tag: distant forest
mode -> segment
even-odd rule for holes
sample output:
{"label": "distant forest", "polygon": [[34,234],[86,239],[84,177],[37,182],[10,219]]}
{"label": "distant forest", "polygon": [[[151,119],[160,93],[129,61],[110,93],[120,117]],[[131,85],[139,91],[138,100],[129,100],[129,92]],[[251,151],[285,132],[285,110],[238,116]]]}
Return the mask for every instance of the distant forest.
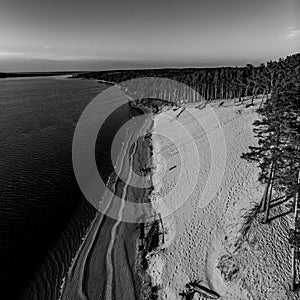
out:
{"label": "distant forest", "polygon": [[29,77],[52,76],[67,75],[71,75],[75,72],[65,71],[59,71],[55,72],[26,72],[14,73],[10,73],[0,72],[0,78],[12,78],[25,77]]}
{"label": "distant forest", "polygon": [[286,68],[287,64],[291,68],[295,68],[299,67],[300,61],[300,54],[296,54],[277,61],[271,61],[266,64],[262,64],[258,66],[248,64],[244,67],[229,67],[207,68],[183,68],[177,69],[173,68],[161,69],[129,70],[117,70],[97,72],[90,72],[73,75],[74,77],[83,78],[96,79],[116,83],[120,83],[131,79],[145,77],[161,77],[175,80],[188,86],[195,90],[205,99],[209,101],[219,99],[231,99],[236,98],[242,101],[246,97],[254,97],[259,94],[263,94],[267,97],[272,91],[278,80],[280,80],[280,73],[282,68]]}

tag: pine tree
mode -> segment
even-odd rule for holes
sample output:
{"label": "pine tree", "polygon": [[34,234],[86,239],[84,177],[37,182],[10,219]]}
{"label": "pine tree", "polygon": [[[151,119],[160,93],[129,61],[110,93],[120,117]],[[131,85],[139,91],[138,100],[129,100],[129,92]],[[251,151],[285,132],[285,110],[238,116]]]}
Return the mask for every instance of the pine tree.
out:
{"label": "pine tree", "polygon": [[300,74],[299,69],[300,56],[296,57],[289,57],[285,60],[280,60],[277,65],[273,63],[269,65],[268,73],[265,73],[257,79],[257,82],[262,82],[262,87],[271,86],[272,90],[271,98],[267,100],[263,107],[260,108],[261,119],[254,122],[254,131],[259,139],[257,147],[250,147],[248,153],[244,153],[241,157],[259,162],[261,170],[259,179],[262,183],[268,181],[270,172],[271,165],[275,163],[274,184],[274,188],[287,194],[295,193],[297,176],[296,176],[300,166]]}

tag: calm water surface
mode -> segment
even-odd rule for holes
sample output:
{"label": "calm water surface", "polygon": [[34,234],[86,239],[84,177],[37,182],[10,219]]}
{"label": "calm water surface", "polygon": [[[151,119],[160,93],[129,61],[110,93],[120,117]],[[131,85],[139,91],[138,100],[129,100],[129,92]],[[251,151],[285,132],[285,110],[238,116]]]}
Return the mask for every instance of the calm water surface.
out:
{"label": "calm water surface", "polygon": [[[85,231],[95,212],[84,199],[78,187],[73,173],[71,156],[73,132],[80,115],[88,103],[106,87],[94,81],[71,79],[35,78],[29,79],[0,80],[0,266],[0,283],[2,294],[9,294],[11,299],[56,299],[59,293],[61,281],[65,273]],[[110,118],[102,129],[101,146],[96,151],[102,157],[107,157],[109,142],[117,128],[132,116],[141,113],[126,105],[121,108],[116,118]],[[101,175],[107,178],[111,171],[111,164],[101,165]]]}

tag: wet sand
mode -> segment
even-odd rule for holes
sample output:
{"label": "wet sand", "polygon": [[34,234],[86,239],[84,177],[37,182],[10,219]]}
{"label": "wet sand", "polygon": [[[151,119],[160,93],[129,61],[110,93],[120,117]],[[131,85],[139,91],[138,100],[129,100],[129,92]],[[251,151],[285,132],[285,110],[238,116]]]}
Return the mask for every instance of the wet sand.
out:
{"label": "wet sand", "polygon": [[[139,228],[137,224],[133,223],[126,223],[121,221],[124,208],[121,201],[113,196],[107,209],[117,211],[118,219],[113,219],[100,213],[95,218],[75,258],[66,278],[61,299],[136,299],[140,288],[139,280],[136,274],[137,246],[137,241],[139,233]],[[137,171],[151,163],[151,151],[149,143],[149,139],[137,138],[138,134],[144,135],[151,131],[152,119],[150,114],[144,124],[137,124],[137,128],[131,128],[118,161],[121,162],[116,166],[122,174],[122,178],[131,178],[132,172]],[[129,186],[121,181],[117,180],[110,185],[115,194],[123,199],[128,199],[133,202],[137,202],[142,203],[149,202],[150,189],[140,189]],[[125,154],[132,158],[133,164],[133,170],[128,166],[128,161],[124,159]],[[151,180],[150,176],[145,180]]]}

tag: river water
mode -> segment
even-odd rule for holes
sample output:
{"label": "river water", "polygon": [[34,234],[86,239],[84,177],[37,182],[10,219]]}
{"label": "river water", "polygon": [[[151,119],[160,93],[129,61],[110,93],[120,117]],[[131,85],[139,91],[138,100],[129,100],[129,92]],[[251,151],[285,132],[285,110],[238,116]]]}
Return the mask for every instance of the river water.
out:
{"label": "river water", "polygon": [[[82,237],[95,215],[95,210],[84,198],[77,184],[72,168],[72,142],[75,126],[86,105],[107,86],[91,80],[84,80],[60,78],[27,78],[0,80],[0,266],[0,285],[2,295],[7,295],[6,299],[57,299],[59,295],[60,285],[81,242]],[[100,143],[97,142],[96,151],[98,158],[97,163],[102,179],[106,180],[113,170],[110,158],[110,149],[111,141],[120,126],[133,116],[141,115],[141,112],[125,104],[120,107],[114,115],[108,118],[101,128]],[[104,104],[99,117],[107,118]]]}

